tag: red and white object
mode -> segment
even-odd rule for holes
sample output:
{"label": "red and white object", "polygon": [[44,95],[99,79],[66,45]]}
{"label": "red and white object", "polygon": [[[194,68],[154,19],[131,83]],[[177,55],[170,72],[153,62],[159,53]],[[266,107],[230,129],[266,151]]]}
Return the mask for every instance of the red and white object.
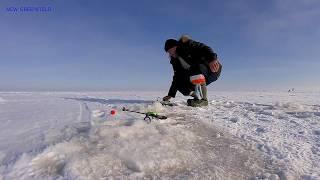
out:
{"label": "red and white object", "polygon": [[204,85],[206,82],[205,78],[203,74],[198,74],[200,75],[195,75],[190,77],[190,80],[193,85],[195,85],[195,93],[198,99],[202,99],[203,97],[202,88],[201,90],[201,85]]}
{"label": "red and white object", "polygon": [[195,75],[190,77],[190,80],[192,84],[197,85],[201,85],[206,83],[206,82],[205,78],[203,74],[198,74],[200,75]]}

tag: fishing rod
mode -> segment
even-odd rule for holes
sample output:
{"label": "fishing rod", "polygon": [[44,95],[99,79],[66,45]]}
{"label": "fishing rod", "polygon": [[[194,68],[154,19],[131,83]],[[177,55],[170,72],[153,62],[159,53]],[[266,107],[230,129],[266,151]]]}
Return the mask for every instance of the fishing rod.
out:
{"label": "fishing rod", "polygon": [[167,117],[162,115],[157,114],[156,112],[152,112],[152,111],[144,113],[142,112],[130,110],[124,107],[122,109],[123,111],[132,112],[145,115],[145,116],[144,120],[148,123],[150,123],[153,118],[162,119],[167,119]]}

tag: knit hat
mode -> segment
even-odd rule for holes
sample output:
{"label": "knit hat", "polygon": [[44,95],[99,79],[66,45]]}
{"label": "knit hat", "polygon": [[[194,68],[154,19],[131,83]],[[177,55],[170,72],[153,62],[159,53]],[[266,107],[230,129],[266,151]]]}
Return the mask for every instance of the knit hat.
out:
{"label": "knit hat", "polygon": [[178,41],[174,39],[170,39],[166,40],[164,49],[166,52],[173,47],[178,45]]}

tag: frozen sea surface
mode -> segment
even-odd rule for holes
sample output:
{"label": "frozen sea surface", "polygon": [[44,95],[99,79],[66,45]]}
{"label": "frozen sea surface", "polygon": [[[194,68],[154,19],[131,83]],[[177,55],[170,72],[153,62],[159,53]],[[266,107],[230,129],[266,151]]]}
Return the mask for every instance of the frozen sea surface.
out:
{"label": "frozen sea surface", "polygon": [[[179,105],[172,107],[162,106],[158,103],[153,103],[158,97],[162,97],[167,92],[128,92],[4,92],[0,93],[0,179],[144,179],[283,179],[320,179],[320,93],[302,92],[289,93],[285,92],[221,92],[209,91],[210,103],[209,107],[199,108],[192,108],[185,105],[186,97],[179,96],[172,100]],[[130,109],[144,112],[153,111],[168,116],[167,120],[154,120],[149,124],[143,120],[144,115],[121,111],[123,106]],[[110,115],[110,110],[116,110],[116,115]]]}

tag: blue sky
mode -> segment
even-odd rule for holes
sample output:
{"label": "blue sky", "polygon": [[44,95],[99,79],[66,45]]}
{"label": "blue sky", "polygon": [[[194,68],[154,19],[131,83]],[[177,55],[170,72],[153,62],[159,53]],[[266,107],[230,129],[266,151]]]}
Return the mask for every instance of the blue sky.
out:
{"label": "blue sky", "polygon": [[[224,66],[221,78],[210,86],[211,89],[220,90],[286,90],[293,87],[297,89],[320,89],[320,22],[320,0],[270,0],[266,1],[254,0],[168,1],[155,1],[139,0],[135,1],[71,0],[1,0],[0,5],[1,9],[0,18],[0,90],[98,90],[121,89],[168,89],[171,83],[172,71],[168,58],[163,49],[164,41],[168,38],[177,38],[182,34],[188,34],[194,39],[210,46],[215,50]],[[25,7],[48,6],[54,9],[50,12],[8,12],[7,7]]]}

